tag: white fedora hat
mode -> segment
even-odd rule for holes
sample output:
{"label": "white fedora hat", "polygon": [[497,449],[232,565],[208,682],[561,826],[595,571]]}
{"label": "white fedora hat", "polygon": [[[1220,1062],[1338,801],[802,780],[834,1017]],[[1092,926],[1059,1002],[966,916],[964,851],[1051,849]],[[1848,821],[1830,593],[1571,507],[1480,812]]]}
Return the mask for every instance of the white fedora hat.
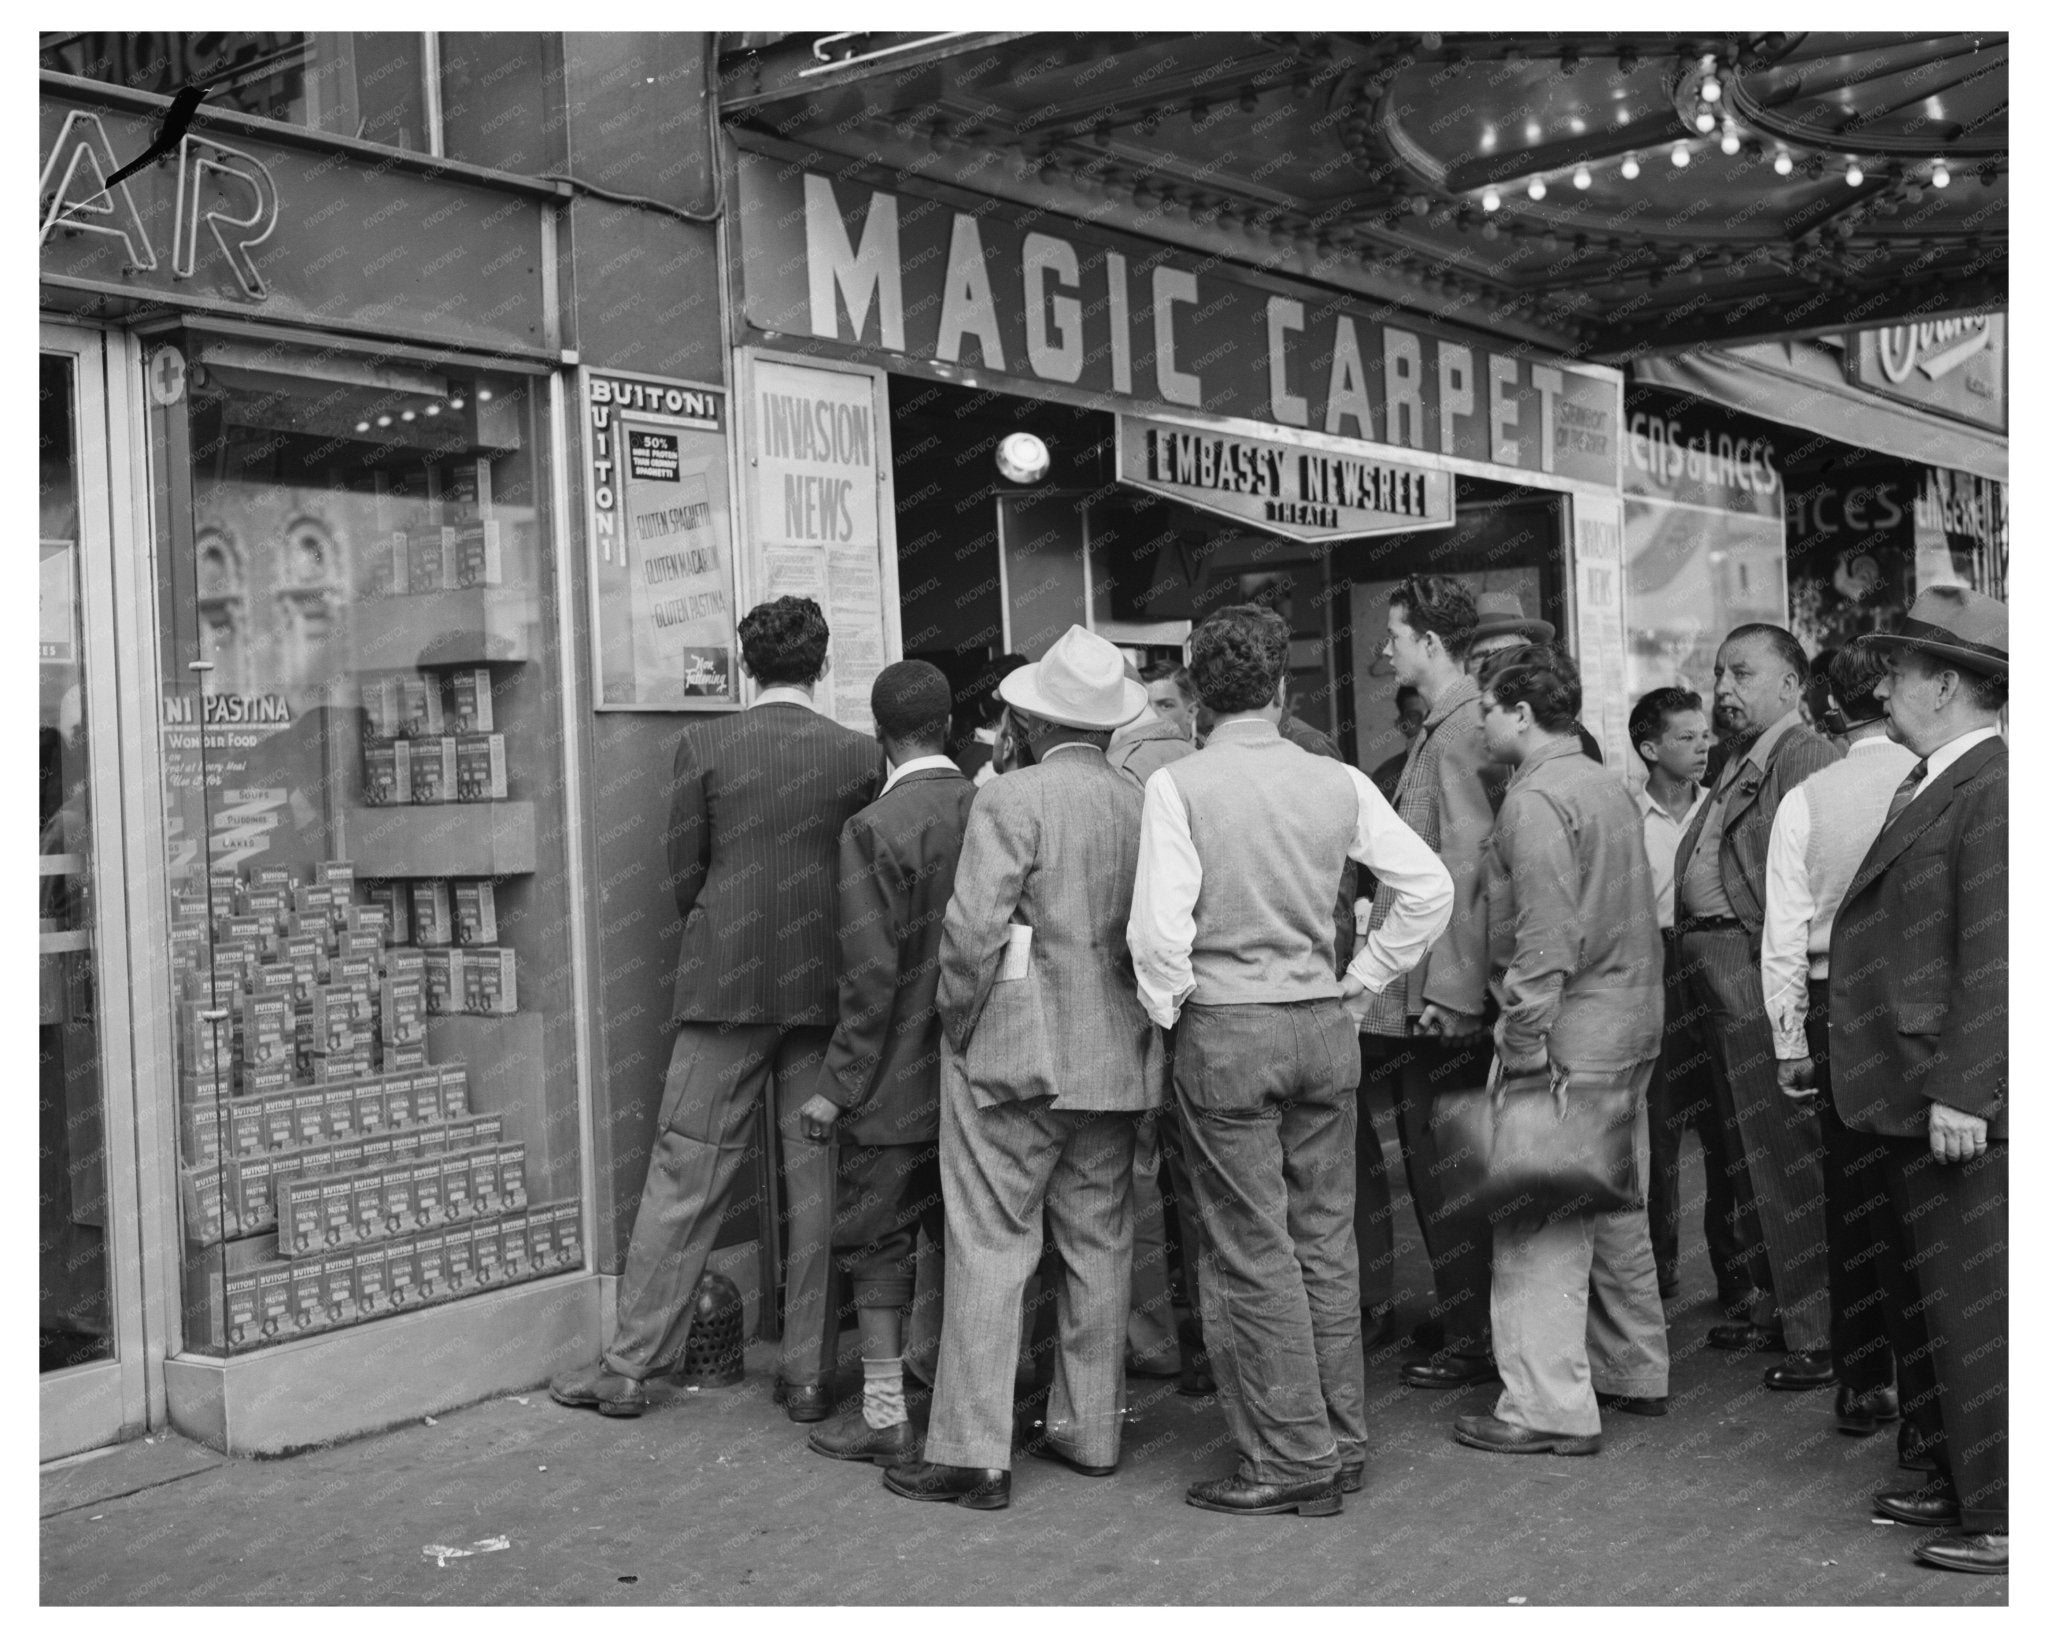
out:
{"label": "white fedora hat", "polygon": [[1058,725],[1096,731],[1114,729],[1136,718],[1148,705],[1145,687],[1127,676],[1121,653],[1110,641],[1073,624],[1047,652],[1043,660],[1020,667],[1003,678],[997,691],[1004,701],[1022,711]]}

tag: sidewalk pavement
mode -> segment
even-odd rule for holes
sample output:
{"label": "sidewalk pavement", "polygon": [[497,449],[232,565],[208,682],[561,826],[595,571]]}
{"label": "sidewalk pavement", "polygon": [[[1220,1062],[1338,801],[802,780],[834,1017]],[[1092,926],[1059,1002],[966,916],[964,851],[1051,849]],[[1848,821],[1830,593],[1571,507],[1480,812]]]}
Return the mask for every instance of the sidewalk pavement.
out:
{"label": "sidewalk pavement", "polygon": [[[1491,1409],[1495,1388],[1427,1393],[1399,1385],[1400,1344],[1369,1356],[1367,1485],[1336,1518],[1228,1518],[1184,1505],[1186,1484],[1232,1466],[1216,1401],[1179,1398],[1171,1381],[1132,1380],[1121,1471],[1098,1480],[1018,1456],[1010,1510],[993,1514],[901,1500],[883,1491],[879,1468],[821,1459],[769,1398],[775,1350],[755,1345],[740,1386],[691,1391],[663,1382],[642,1419],[612,1420],[554,1404],[541,1387],[355,1442],[274,1461],[231,1460],[170,1434],[43,1470],[40,1576],[44,1604],[714,1604],[849,1605],[1338,1604],[2005,1605],[2007,1581],[1924,1569],[1910,1562],[1916,1531],[1871,1517],[1869,1494],[1906,1485],[1890,1429],[1861,1441],[1833,1430],[1830,1393],[1768,1393],[1759,1379],[1771,1357],[1713,1353],[1702,1340],[1717,1311],[1693,1215],[1687,1219],[1686,1296],[1671,1303],[1672,1413],[1663,1419],[1608,1415],[1605,1451],[1590,1458],[1488,1455],[1453,1443],[1453,1416]],[[1411,1217],[1402,1212],[1401,1284],[1412,1292],[1427,1275]],[[1690,1151],[1689,1201],[1699,1199],[1697,1161]],[[841,1383],[857,1397],[857,1367]]]}

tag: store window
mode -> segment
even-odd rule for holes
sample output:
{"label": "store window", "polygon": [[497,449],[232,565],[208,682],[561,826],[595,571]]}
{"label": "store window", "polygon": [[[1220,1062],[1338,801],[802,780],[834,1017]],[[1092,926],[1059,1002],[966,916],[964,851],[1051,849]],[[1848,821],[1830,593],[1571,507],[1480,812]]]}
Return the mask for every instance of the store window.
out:
{"label": "store window", "polygon": [[178,402],[152,410],[165,711],[164,732],[187,1348],[229,1354],[582,1267],[579,1131],[565,856],[561,681],[547,500],[546,379],[460,364],[251,344],[184,330],[152,342],[182,353],[186,386]]}
{"label": "store window", "polygon": [[95,995],[93,789],[88,762],[88,708],[103,709],[104,701],[89,697],[80,602],[81,505],[78,436],[80,384],[74,358],[44,354],[40,363],[39,742],[38,972],[40,1369],[47,1373],[112,1355],[102,1081]]}
{"label": "store window", "polygon": [[401,33],[117,33],[45,31],[39,36],[38,67],[169,96],[192,84],[207,83],[209,106],[415,151],[431,151],[423,73],[425,35]]}

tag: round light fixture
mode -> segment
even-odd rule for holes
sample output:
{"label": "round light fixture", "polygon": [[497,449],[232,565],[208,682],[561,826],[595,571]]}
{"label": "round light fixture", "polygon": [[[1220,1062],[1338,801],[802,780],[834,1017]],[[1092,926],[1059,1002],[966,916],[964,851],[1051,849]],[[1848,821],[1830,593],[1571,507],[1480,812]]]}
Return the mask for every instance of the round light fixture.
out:
{"label": "round light fixture", "polygon": [[1674,167],[1682,169],[1689,165],[1691,157],[1690,149],[1685,143],[1681,142],[1673,145],[1671,152],[1671,162]]}
{"label": "round light fixture", "polygon": [[1695,116],[1695,128],[1702,133],[1711,132],[1716,122],[1715,117],[1710,109],[1702,108]]}
{"label": "round light fixture", "polygon": [[388,414],[383,414],[376,417],[376,425],[381,428],[391,426],[393,418]]}
{"label": "round light fixture", "polygon": [[1773,170],[1781,177],[1790,175],[1793,169],[1794,163],[1790,153],[1781,147],[1777,152],[1772,165]]}
{"label": "round light fixture", "polygon": [[1724,155],[1735,156],[1740,150],[1740,138],[1732,123],[1724,123],[1719,145]]}
{"label": "round light fixture", "polygon": [[1502,200],[1496,188],[1488,187],[1484,192],[1481,200],[1482,208],[1488,212],[1493,212],[1499,209]]}
{"label": "round light fixture", "polygon": [[1700,93],[1703,100],[1710,103],[1718,102],[1722,95],[1722,86],[1718,79],[1710,74],[1701,82]]}
{"label": "round light fixture", "polygon": [[1584,164],[1575,169],[1572,180],[1575,188],[1582,191],[1590,187],[1592,180],[1590,170]]}
{"label": "round light fixture", "polygon": [[369,432],[371,423],[366,420],[355,424],[354,430],[359,434]]}
{"label": "round light fixture", "polygon": [[401,412],[400,420],[409,423],[416,419],[416,412],[412,410],[408,409]]}
{"label": "round light fixture", "polygon": [[1860,187],[1864,180],[1864,173],[1859,163],[1852,159],[1849,163],[1845,172],[1844,179],[1849,187]]}
{"label": "round light fixture", "polygon": [[492,390],[487,387],[479,386],[476,392],[476,398],[479,403],[491,401],[493,395]]}
{"label": "round light fixture", "polygon": [[1527,189],[1529,198],[1536,201],[1542,200],[1547,195],[1547,186],[1542,177],[1538,176],[1531,179]]}
{"label": "round light fixture", "polygon": [[1950,174],[1944,162],[1938,159],[1933,166],[1930,177],[1932,184],[1937,188],[1946,188],[1950,182]]}
{"label": "round light fixture", "polygon": [[1016,432],[1003,437],[996,451],[996,464],[1001,475],[1010,481],[1020,484],[1034,484],[1046,478],[1050,468],[1050,452],[1042,439],[1032,433]]}
{"label": "round light fixture", "polygon": [[1635,180],[1640,174],[1640,163],[1634,153],[1629,153],[1624,159],[1620,168],[1620,174],[1627,180]]}

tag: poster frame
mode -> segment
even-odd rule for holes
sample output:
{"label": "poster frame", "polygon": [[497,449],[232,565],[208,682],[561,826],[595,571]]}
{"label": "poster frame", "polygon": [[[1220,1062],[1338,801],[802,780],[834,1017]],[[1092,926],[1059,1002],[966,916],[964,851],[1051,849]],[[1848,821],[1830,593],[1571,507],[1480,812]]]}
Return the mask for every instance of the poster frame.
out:
{"label": "poster frame", "polygon": [[[742,530],[739,507],[740,479],[734,423],[734,394],[727,384],[584,364],[576,368],[576,404],[579,416],[577,447],[580,461],[579,480],[583,491],[584,559],[588,590],[591,709],[596,712],[675,714],[723,714],[743,709],[748,700],[745,679],[738,671],[737,621],[743,611],[738,584]],[[599,588],[599,542],[597,488],[592,470],[593,448],[590,435],[591,383],[598,376],[659,387],[717,394],[724,402],[723,442],[729,536],[726,544],[728,560],[727,585],[734,613],[733,663],[742,685],[734,700],[607,701],[604,697],[605,630]],[[693,433],[705,431],[693,418],[672,416],[666,412],[635,409],[628,413],[657,427],[667,421]],[[614,512],[623,517],[623,488]]]}
{"label": "poster frame", "polygon": [[[734,413],[734,452],[741,464],[741,481],[734,486],[736,609],[742,614],[756,602],[764,579],[755,514],[755,481],[760,462],[754,414],[757,361],[858,377],[869,381],[874,411],[877,483],[877,548],[880,564],[884,665],[903,658],[893,479],[893,450],[887,370],[879,366],[766,347],[742,345],[734,349],[733,378],[737,384],[738,406]],[[742,699],[750,706],[759,690],[742,671]]]}

